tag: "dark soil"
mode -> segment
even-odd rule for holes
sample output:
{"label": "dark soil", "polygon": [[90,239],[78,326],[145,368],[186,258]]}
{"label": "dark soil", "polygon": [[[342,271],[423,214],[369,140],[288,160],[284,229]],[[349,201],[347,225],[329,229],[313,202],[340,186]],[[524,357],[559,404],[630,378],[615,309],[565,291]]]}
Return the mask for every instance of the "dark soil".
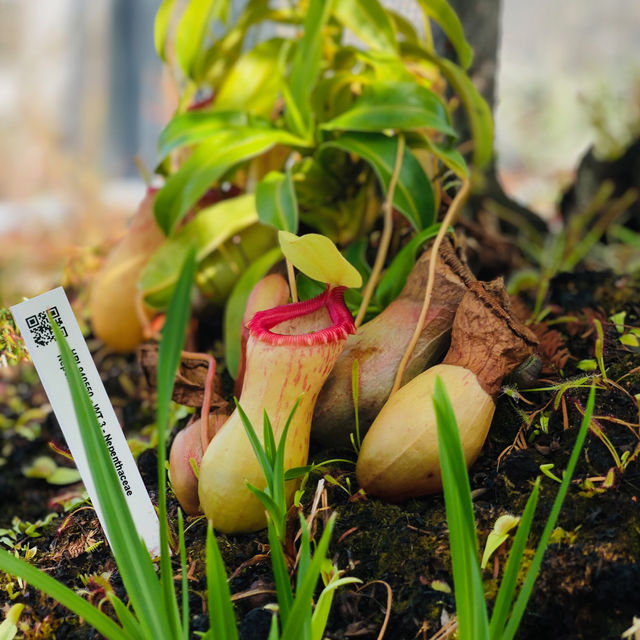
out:
{"label": "dark soil", "polygon": [[[480,550],[497,517],[505,513],[521,514],[541,465],[552,463],[556,476],[566,467],[588,393],[588,382],[559,389],[553,385],[591,376],[598,386],[595,417],[618,457],[628,454],[632,461],[621,471],[605,441],[590,432],[518,637],[523,640],[545,637],[560,640],[618,638],[640,612],[640,463],[635,455],[640,439],[639,410],[636,394],[640,394],[640,355],[621,344],[617,330],[607,319],[615,312],[626,311],[626,325],[640,326],[640,284],[632,279],[587,273],[557,278],[550,289],[553,312],[535,328],[540,338],[544,370],[531,391],[506,390],[498,399],[496,417],[482,455],[470,471]],[[360,589],[346,588],[337,593],[325,636],[334,640],[377,637],[387,610],[387,584],[394,595],[386,638],[400,640],[430,637],[456,613],[443,496],[437,495],[394,506],[358,493],[353,464],[341,463],[313,473],[304,499],[307,506],[324,473],[329,507],[339,514],[330,552],[339,567],[364,582]],[[62,436],[54,418],[45,408],[24,421],[27,410],[46,406],[46,400],[29,365],[3,371],[0,380],[0,504],[0,531],[1,544],[32,555],[31,561],[96,604],[104,597],[104,583],[126,598],[120,578],[92,509],[85,503],[64,509],[72,494],[81,495],[81,487],[57,487],[23,475],[22,469],[38,455],[51,455],[60,465],[69,464],[49,448],[50,440],[62,446]],[[262,606],[275,600],[265,533],[255,535],[219,536],[243,640],[266,639],[270,616]],[[12,602],[25,602],[18,638],[86,639],[100,637],[51,599],[5,574],[0,574],[0,609],[5,613]],[[98,354],[99,364],[129,436],[143,442],[142,428],[152,423],[152,407],[135,364],[126,358]],[[187,535],[192,633],[208,629],[204,572],[205,521],[190,518]],[[559,485],[543,476],[541,496],[522,572],[526,571]],[[594,318],[602,321],[605,330],[604,359],[607,381],[597,371],[587,375],[575,367],[580,360],[595,358]],[[156,494],[156,451],[148,447],[136,458],[153,500]],[[489,602],[494,597],[505,562],[505,552],[498,552],[483,574]],[[312,449],[313,460],[355,456],[351,453]],[[176,526],[177,502],[171,496],[169,508],[172,528]],[[46,520],[48,512],[56,515],[47,523],[28,532],[28,524]],[[244,597],[245,592],[261,588],[265,593]],[[548,419],[546,428],[541,428],[541,416]]]}

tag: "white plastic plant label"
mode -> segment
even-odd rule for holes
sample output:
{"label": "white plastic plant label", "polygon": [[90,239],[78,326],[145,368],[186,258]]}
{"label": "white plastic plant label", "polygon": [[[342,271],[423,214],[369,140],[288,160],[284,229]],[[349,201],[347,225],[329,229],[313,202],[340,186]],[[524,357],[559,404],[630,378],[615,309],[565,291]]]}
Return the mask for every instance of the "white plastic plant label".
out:
{"label": "white plastic plant label", "polygon": [[84,382],[95,409],[102,432],[138,532],[152,555],[158,555],[160,547],[158,518],[115,413],[63,288],[58,288],[11,307],[16,323],[19,328],[68,445],[103,528],[106,533],[102,511],[89,471],[88,459],[83,445],[65,373],[62,366],[60,351],[47,317],[48,310],[63,332],[74,355]]}

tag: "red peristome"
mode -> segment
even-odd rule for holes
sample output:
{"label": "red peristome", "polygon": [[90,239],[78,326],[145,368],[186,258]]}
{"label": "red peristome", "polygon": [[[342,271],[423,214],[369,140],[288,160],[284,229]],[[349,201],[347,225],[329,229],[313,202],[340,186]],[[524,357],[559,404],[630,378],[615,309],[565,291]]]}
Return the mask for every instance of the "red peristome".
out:
{"label": "red peristome", "polygon": [[[280,306],[264,311],[257,312],[247,325],[251,334],[258,340],[275,345],[313,345],[327,343],[346,338],[350,334],[355,333],[356,329],[351,315],[344,302],[344,295],[345,287],[328,287],[323,293],[316,297],[305,301]],[[323,307],[327,309],[332,325],[326,328],[313,332],[295,335],[287,335],[274,333],[270,330],[280,323],[315,312]]]}

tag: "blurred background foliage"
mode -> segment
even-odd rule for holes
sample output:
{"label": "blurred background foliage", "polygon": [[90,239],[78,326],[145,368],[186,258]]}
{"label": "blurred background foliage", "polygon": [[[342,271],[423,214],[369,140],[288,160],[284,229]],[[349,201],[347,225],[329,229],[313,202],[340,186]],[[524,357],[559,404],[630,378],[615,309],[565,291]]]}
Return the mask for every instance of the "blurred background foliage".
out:
{"label": "blurred background foliage", "polygon": [[[157,136],[174,111],[177,95],[153,48],[153,22],[157,0],[46,0],[0,0],[0,235],[0,305],[12,304],[22,296],[39,293],[66,278],[72,281],[89,277],[97,255],[94,246],[112,242],[123,233],[127,221],[145,191],[134,156],[146,167],[154,166]],[[548,217],[554,217],[562,187],[571,181],[580,157],[592,143],[602,157],[616,156],[640,130],[640,5],[626,0],[565,0],[561,12],[552,0],[502,2],[496,83],[496,146],[498,175],[507,193]],[[392,3],[411,20],[419,11],[411,0]],[[488,3],[471,3],[479,21]]]}

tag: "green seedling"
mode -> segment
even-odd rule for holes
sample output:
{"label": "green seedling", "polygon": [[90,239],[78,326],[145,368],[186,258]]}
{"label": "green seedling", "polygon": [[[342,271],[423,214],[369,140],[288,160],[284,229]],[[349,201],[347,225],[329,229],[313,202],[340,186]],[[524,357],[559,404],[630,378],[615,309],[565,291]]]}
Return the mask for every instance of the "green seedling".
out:
{"label": "green seedling", "polygon": [[555,474],[552,471],[555,465],[552,463],[547,463],[539,466],[541,472],[547,477],[560,484],[562,484],[562,480]]}
{"label": "green seedling", "polygon": [[24,608],[25,604],[14,604],[9,610],[4,621],[0,625],[0,640],[13,640],[18,631],[17,624]]}

